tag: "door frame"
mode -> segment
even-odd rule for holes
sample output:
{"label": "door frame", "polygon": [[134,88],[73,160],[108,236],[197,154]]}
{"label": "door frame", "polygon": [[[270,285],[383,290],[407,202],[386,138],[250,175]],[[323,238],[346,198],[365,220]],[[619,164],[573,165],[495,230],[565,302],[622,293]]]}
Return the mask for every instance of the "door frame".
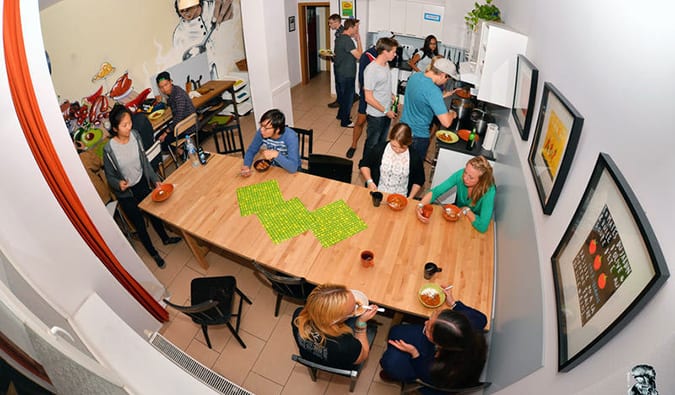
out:
{"label": "door frame", "polygon": [[[307,41],[306,43],[307,29],[306,8],[311,6],[318,7],[327,7],[328,9],[327,17],[330,16],[330,2],[304,2],[302,3],[298,3],[298,29],[300,48],[300,60],[302,81],[300,82],[304,85],[309,83],[309,71],[307,63],[308,62],[307,55]],[[326,27],[326,42],[330,44],[330,29]],[[330,61],[326,60],[328,70],[330,70]]]}

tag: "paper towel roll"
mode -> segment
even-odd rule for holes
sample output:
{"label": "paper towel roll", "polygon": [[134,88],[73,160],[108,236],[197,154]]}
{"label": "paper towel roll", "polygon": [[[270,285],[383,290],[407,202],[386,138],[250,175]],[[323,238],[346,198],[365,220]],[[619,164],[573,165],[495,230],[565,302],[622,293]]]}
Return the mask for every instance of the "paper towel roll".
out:
{"label": "paper towel roll", "polygon": [[496,127],[491,127],[489,125],[482,145],[483,149],[487,150],[488,151],[492,151],[496,143],[498,136],[498,128]]}

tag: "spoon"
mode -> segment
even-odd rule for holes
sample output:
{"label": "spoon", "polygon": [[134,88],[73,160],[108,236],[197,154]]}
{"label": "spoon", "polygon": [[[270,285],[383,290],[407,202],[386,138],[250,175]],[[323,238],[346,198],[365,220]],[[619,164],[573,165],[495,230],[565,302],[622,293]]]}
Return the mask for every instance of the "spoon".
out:
{"label": "spoon", "polygon": [[[374,309],[374,306],[370,306],[371,305],[367,306],[362,306],[367,309],[372,310]],[[384,312],[385,310],[386,309],[381,307],[376,309],[378,310],[376,311],[380,312]]]}

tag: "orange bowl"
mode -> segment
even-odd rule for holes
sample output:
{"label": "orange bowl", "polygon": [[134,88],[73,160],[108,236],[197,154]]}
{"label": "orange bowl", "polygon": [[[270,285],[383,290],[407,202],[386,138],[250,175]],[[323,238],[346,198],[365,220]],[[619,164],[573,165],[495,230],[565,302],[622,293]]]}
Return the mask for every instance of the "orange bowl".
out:
{"label": "orange bowl", "polygon": [[404,209],[407,205],[407,198],[404,196],[400,194],[390,194],[387,198],[387,203],[388,207],[395,211],[399,211]]}
{"label": "orange bowl", "polygon": [[442,207],[444,208],[443,209],[442,214],[445,219],[451,222],[455,222],[455,221],[459,220],[460,216],[461,209],[457,206],[453,204],[447,204]]}
{"label": "orange bowl", "polygon": [[154,189],[151,196],[153,201],[157,202],[161,202],[167,200],[171,195],[174,189],[174,184],[163,184],[159,187]]}

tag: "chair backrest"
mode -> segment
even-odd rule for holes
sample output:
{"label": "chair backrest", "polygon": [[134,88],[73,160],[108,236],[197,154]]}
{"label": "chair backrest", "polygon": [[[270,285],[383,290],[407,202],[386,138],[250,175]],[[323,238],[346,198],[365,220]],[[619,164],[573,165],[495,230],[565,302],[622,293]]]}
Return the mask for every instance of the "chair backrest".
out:
{"label": "chair backrest", "polygon": [[[240,124],[236,123],[234,124],[228,124],[214,127],[214,139],[216,147],[216,151],[221,154],[241,153],[243,159],[245,152]],[[221,142],[223,146],[221,147]]]}
{"label": "chair backrest", "polygon": [[310,156],[313,152],[313,129],[303,129],[295,127],[291,128],[297,133],[298,137],[299,148],[301,160],[308,161]]}
{"label": "chair backrest", "polygon": [[308,162],[309,164],[308,173],[315,175],[340,181],[348,183],[351,183],[353,164],[351,160],[340,157],[318,154],[311,154]]}
{"label": "chair backrest", "polygon": [[132,124],[134,129],[138,131],[142,139],[142,143],[144,150],[150,149],[154,141],[154,130],[151,123],[148,119],[146,114],[140,113],[133,113],[132,116]]}
{"label": "chair backrest", "polygon": [[187,117],[177,123],[174,128],[174,134],[177,138],[179,136],[189,129],[194,126],[196,127],[197,121],[197,113],[192,113]]}
{"label": "chair backrest", "polygon": [[194,322],[198,324],[213,325],[222,324],[228,322],[231,315],[231,310],[222,308],[220,300],[208,300],[196,305],[186,306],[177,305],[172,303],[166,299],[163,301],[169,306],[191,317]]}
{"label": "chair backrest", "polygon": [[149,162],[151,162],[157,158],[161,153],[161,141],[157,140],[147,149],[145,151],[146,156]]}
{"label": "chair backrest", "polygon": [[[307,360],[296,354],[292,354],[292,360],[297,362],[303,365],[313,369],[317,369],[331,373],[340,375],[352,378],[356,378],[359,374],[359,370],[353,370],[339,369],[320,364],[312,361]],[[362,364],[358,367],[363,366]]]}
{"label": "chair backrest", "polygon": [[305,300],[309,294],[316,286],[310,284],[303,278],[283,275],[277,272],[271,272],[255,261],[251,262],[257,272],[258,272],[264,276],[271,284],[274,290],[286,296],[297,299]]}

